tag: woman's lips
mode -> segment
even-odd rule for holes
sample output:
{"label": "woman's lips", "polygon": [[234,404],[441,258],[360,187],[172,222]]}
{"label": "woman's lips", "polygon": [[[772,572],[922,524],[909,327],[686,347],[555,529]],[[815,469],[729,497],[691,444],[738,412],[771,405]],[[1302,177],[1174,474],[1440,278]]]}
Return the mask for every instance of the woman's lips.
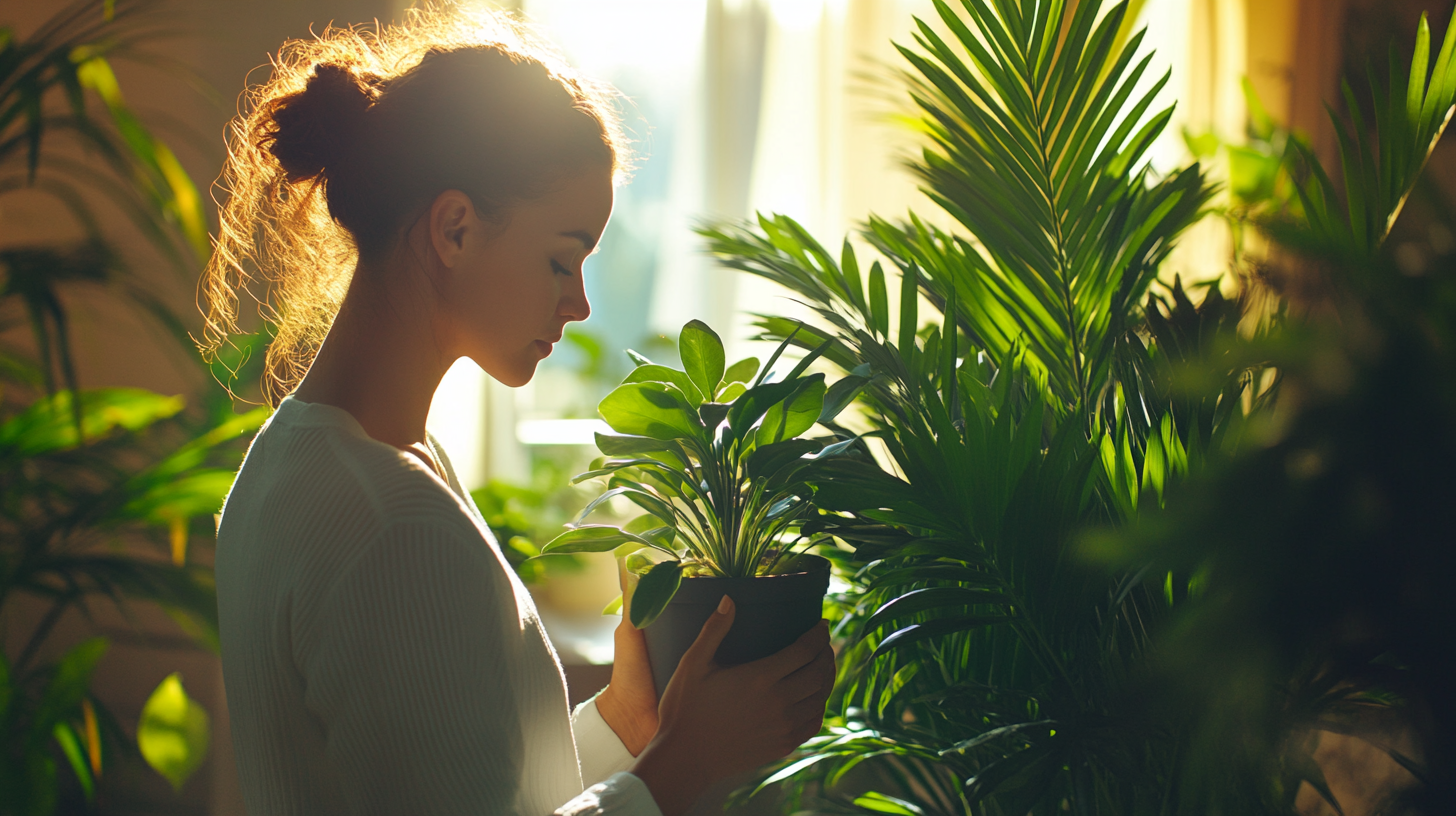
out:
{"label": "woman's lips", "polygon": [[542,357],[549,356],[553,349],[553,345],[552,344],[542,340],[536,340],[534,343],[535,348],[541,353]]}

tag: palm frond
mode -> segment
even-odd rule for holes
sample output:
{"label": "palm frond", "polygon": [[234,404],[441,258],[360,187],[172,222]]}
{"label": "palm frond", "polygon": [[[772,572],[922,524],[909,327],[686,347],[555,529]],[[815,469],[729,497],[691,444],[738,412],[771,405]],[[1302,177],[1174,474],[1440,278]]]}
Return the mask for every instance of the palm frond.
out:
{"label": "palm frond", "polygon": [[[936,0],[935,9],[954,36],[952,45],[922,20],[915,38],[918,48],[897,46],[913,69],[905,75],[931,143],[909,168],[923,181],[923,190],[965,228],[968,237],[952,239],[913,220],[904,226],[872,221],[871,239],[893,258],[922,261],[922,254],[954,254],[964,272],[955,281],[966,332],[999,360],[1015,342],[1023,345],[1044,371],[1065,415],[1090,399],[1121,331],[1128,327],[1172,240],[1198,217],[1211,192],[1196,165],[1162,179],[1143,166],[1147,152],[1170,118],[1172,109],[1148,113],[1168,77],[1135,94],[1152,54],[1139,55],[1142,31],[1119,43],[1129,6],[1115,3],[1099,20],[1100,3],[1037,2],[1023,8],[1013,3],[965,0],[963,20],[944,0]],[[923,283],[941,298],[949,296],[951,280],[931,276]]]}
{"label": "palm frond", "polygon": [[1431,64],[1431,32],[1427,15],[1422,14],[1409,70],[1403,70],[1393,44],[1389,53],[1386,82],[1378,81],[1374,66],[1369,67],[1374,118],[1367,123],[1349,82],[1342,83],[1342,94],[1352,121],[1347,125],[1331,107],[1329,111],[1337,136],[1343,173],[1340,190],[1308,145],[1297,139],[1290,140],[1290,162],[1307,183],[1296,188],[1315,243],[1348,257],[1370,257],[1380,249],[1456,110],[1456,25],[1448,25],[1440,50]]}

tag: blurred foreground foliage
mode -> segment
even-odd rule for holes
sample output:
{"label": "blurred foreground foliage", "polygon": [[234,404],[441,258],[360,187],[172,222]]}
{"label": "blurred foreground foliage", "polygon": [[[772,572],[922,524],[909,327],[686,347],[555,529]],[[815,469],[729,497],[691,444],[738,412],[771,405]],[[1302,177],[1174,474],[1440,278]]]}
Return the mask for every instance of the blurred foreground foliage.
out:
{"label": "blurred foreground foliage", "polygon": [[[0,814],[44,815],[64,807],[95,806],[103,774],[119,753],[142,757],[178,787],[208,752],[205,717],[174,675],[161,683],[139,727],[140,748],[92,690],[91,678],[109,643],[101,636],[65,647],[53,643],[56,623],[75,613],[100,632],[97,603],[113,605],[128,622],[134,603],[156,604],[204,648],[217,649],[217,611],[209,557],[198,558],[193,545],[213,540],[214,522],[242,454],[241,442],[262,424],[266,409],[235,411],[231,396],[215,388],[189,410],[183,398],[132,388],[82,389],[73,357],[69,297],[84,288],[131,306],[176,343],[177,358],[194,361],[200,383],[207,377],[182,321],[157,294],[157,277],[137,275],[100,226],[98,206],[118,208],[157,253],[182,290],[188,291],[208,247],[206,215],[198,191],[168,147],[153,135],[126,103],[111,66],[115,58],[174,64],[145,47],[176,31],[176,15],[154,0],[80,0],[66,5],[24,39],[0,24],[0,197],[40,194],[61,205],[84,236],[74,243],[0,247],[0,331],[29,333],[29,346],[0,346],[0,613],[8,639],[0,653]],[[169,711],[181,711],[189,724],[165,739],[159,735]],[[247,368],[248,349],[231,349],[224,365]],[[32,628],[22,630],[21,604],[39,615]]]}

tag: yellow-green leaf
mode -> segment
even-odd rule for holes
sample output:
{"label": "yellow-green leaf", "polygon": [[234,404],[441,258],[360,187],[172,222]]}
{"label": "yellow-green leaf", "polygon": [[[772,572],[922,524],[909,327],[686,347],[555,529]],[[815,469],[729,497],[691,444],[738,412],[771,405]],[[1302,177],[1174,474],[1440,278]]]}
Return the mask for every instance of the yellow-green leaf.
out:
{"label": "yellow-green leaf", "polygon": [[145,704],[138,727],[138,744],[143,757],[151,767],[168,780],[175,790],[179,790],[205,759],[210,741],[210,724],[207,712],[186,694],[179,674],[173,673],[162,681]]}

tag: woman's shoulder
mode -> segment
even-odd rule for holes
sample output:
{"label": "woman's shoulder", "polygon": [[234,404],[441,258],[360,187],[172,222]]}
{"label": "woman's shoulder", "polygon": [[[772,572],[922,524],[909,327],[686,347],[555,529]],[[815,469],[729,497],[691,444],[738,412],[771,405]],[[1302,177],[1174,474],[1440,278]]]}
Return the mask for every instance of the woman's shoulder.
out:
{"label": "woman's shoulder", "polygon": [[334,530],[356,540],[398,523],[436,523],[472,532],[475,526],[460,498],[416,458],[369,437],[347,411],[323,404],[301,402],[287,398],[256,439],[240,471],[224,512],[224,521],[251,519],[269,527],[302,526],[325,535]]}

